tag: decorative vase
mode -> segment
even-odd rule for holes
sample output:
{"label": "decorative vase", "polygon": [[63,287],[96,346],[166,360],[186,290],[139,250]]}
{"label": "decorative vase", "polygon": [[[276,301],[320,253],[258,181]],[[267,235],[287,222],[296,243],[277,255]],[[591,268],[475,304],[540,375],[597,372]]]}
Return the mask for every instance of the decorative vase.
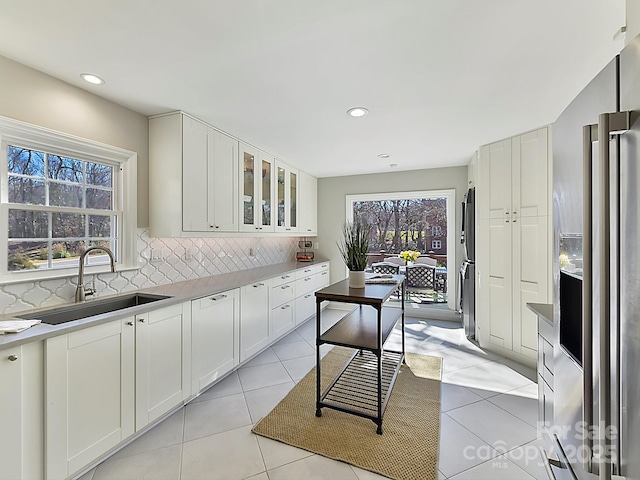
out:
{"label": "decorative vase", "polygon": [[349,271],[349,288],[365,288],[365,271]]}

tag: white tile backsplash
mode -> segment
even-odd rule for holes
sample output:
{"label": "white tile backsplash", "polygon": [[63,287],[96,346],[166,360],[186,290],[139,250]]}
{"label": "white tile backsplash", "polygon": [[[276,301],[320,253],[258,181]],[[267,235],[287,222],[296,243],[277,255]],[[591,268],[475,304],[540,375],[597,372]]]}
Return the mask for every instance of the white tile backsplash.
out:
{"label": "white tile backsplash", "polygon": [[[138,231],[137,248],[140,270],[121,272],[114,274],[109,272],[85,276],[85,284],[90,285],[95,279],[95,286],[99,297],[170,283],[280,263],[295,260],[298,237],[224,238],[151,238],[147,229]],[[0,313],[7,314],[44,306],[51,306],[73,302],[77,277],[70,278],[54,279],[11,284],[0,286]],[[152,261],[152,252],[162,254],[161,261]],[[250,248],[255,255],[250,256]]]}

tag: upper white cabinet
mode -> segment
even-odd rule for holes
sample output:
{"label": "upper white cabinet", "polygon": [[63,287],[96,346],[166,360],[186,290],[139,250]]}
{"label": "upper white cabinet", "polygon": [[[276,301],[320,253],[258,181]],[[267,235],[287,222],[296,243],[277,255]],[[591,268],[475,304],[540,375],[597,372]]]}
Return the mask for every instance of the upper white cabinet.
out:
{"label": "upper white cabinet", "polygon": [[199,232],[238,232],[237,187],[237,173],[238,141],[181,112],[149,118],[150,135],[149,187],[150,233],[156,237],[172,237],[189,236]]}
{"label": "upper white cabinet", "polygon": [[0,351],[0,423],[2,430],[0,437],[0,480],[32,479],[37,480],[43,478],[44,439],[43,368],[43,342],[33,342],[28,344]]}
{"label": "upper white cabinet", "polygon": [[298,217],[299,223],[298,230],[301,235],[305,235],[312,236],[317,235],[317,179],[310,175],[300,171],[299,174],[299,204],[304,208],[300,208]]}
{"label": "upper white cabinet", "polygon": [[537,318],[526,306],[527,302],[548,303],[550,296],[550,240],[551,218],[548,214],[550,158],[548,150],[548,128],[542,129],[481,147],[478,165],[478,213],[477,268],[478,280],[476,320],[481,347],[494,348],[501,353],[533,365],[537,351]]}
{"label": "upper white cabinet", "polygon": [[549,195],[548,128],[543,128],[535,131],[481,147],[481,165],[478,171],[481,187],[479,191],[479,212],[483,218],[493,218],[505,220],[515,217],[528,217],[548,215]]}
{"label": "upper white cabinet", "polygon": [[[149,196],[150,236],[157,237],[230,236],[241,233],[262,234],[271,233],[316,235],[317,207],[315,178],[305,175],[305,187],[301,185],[301,171],[275,160],[273,156],[221,132],[209,125],[182,112],[175,112],[149,118]],[[299,223],[304,217],[305,229],[300,231]]]}
{"label": "upper white cabinet", "polygon": [[277,204],[276,225],[276,231],[283,232],[298,232],[298,209],[299,175],[298,170],[291,167],[277,160],[276,165],[276,200]]}
{"label": "upper white cabinet", "polygon": [[240,210],[241,214],[240,227],[241,231],[260,233],[273,232],[275,221],[274,194],[275,162],[274,158],[248,145],[240,143],[240,157],[239,161],[240,169]]}

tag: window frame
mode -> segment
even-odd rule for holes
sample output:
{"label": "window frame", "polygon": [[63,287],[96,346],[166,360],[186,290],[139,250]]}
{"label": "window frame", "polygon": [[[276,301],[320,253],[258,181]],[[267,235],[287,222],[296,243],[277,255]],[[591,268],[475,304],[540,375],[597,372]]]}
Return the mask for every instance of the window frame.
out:
{"label": "window frame", "polygon": [[442,241],[439,239],[432,239],[431,242],[431,249],[434,250],[441,250],[442,248]]}
{"label": "window frame", "polygon": [[[13,208],[22,208],[23,204],[8,203],[8,179],[7,146],[12,145],[89,162],[93,162],[114,166],[113,185],[113,210],[107,212],[117,215],[117,247],[119,258],[116,266],[117,272],[138,268],[136,263],[137,191],[137,156],[135,152],[67,134],[0,116],[0,258],[4,259],[0,265],[0,283],[4,284],[47,279],[71,277],[77,274],[78,266],[73,267],[37,270],[8,271],[6,262],[8,251],[8,211]],[[88,266],[84,269],[87,274],[105,272],[104,265]],[[28,205],[28,209],[38,209],[39,205]],[[93,209],[81,209],[88,213]]]}

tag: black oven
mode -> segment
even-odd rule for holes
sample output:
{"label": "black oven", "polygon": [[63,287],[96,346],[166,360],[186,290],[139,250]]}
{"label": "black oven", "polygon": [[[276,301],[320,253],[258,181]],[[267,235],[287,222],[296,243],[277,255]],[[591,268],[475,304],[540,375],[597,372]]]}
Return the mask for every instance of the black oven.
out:
{"label": "black oven", "polygon": [[560,334],[560,344],[565,351],[582,367],[582,334],[583,330],[582,321],[582,277],[564,271],[560,271],[560,320],[559,324]]}

